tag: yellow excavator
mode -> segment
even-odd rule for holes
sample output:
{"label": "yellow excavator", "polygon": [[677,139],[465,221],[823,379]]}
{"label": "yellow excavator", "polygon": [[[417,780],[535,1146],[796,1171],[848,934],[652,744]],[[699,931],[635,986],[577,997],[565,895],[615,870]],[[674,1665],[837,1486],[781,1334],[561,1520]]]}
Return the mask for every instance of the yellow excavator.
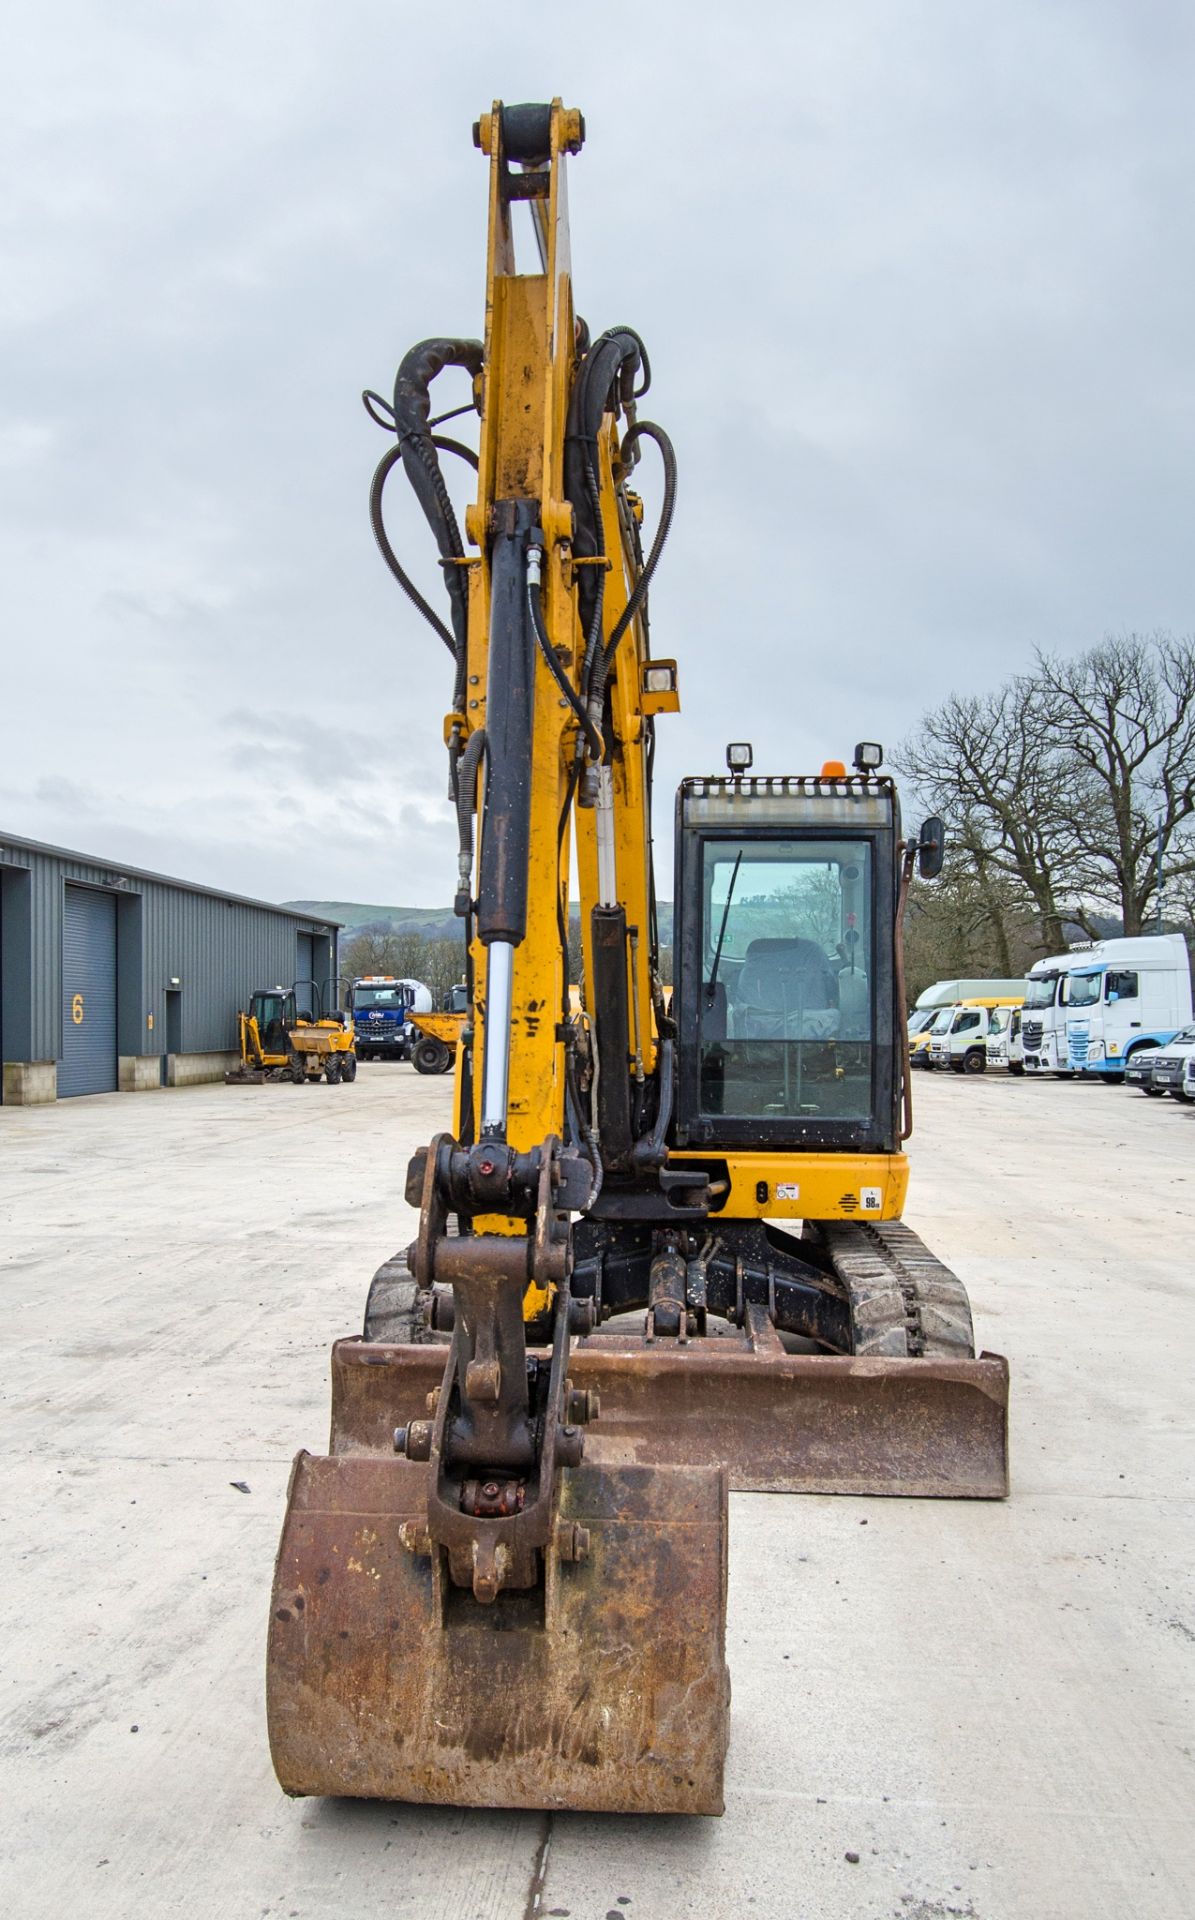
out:
{"label": "yellow excavator", "polygon": [[[1007,1364],[975,1350],[965,1288],[902,1222],[910,1122],[900,925],[911,872],[941,866],[940,823],[907,839],[877,745],[807,774],[756,774],[747,742],[730,746],[727,771],[684,780],[675,813],[674,988],[661,984],[649,811],[656,723],[678,709],[676,663],[651,652],[648,595],[672,517],[677,468],[668,435],[639,412],[651,378],[644,342],[625,324],[595,334],[573,307],[565,170],[585,139],[581,113],[552,105],[494,106],[473,129],[490,171],[485,340],[426,339],[402,359],[390,401],[367,393],[366,406],[393,438],[372,485],[372,525],[388,566],[452,654],[453,700],[444,728],[460,832],[457,910],[465,925],[470,1006],[458,1054],[453,1122],[411,1160],[406,1196],[419,1215],[418,1239],[374,1280],[362,1334],[334,1346],[331,1445],[296,1459],[276,1569],[268,1653],[268,1718],[274,1765],[286,1791],[454,1804],[717,1814],[722,1810],[729,1695],[725,1650],[728,1488],[999,1499],[1007,1493]],[[400,462],[436,537],[448,600],[443,620],[401,566],[382,519],[383,488]],[[431,386],[445,368],[464,371],[481,424],[478,453],[438,433]],[[568,920],[574,844],[585,954],[579,1006],[569,998]],[[648,543],[635,469],[650,447],[663,464],[663,509]],[[476,496],[459,524],[442,472],[445,453],[476,467]],[[516,266],[516,230],[535,250]]]}

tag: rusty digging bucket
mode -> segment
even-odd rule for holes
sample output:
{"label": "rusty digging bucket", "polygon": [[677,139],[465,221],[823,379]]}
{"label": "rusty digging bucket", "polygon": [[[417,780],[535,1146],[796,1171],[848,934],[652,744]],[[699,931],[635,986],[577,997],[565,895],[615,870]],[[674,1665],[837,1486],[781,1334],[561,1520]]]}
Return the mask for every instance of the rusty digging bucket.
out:
{"label": "rusty digging bucket", "polygon": [[427,1466],[394,1456],[393,1429],[421,1416],[444,1371],[444,1347],[343,1340],[334,1347],[331,1453],[296,1459],[275,1578],[268,1655],[268,1715],[274,1767],[290,1794],[360,1795],[449,1804],[619,1811],[720,1813],[730,1691],[724,1656],[727,1548],[726,1488],[972,1498],[1006,1496],[1008,1367],[1001,1358],[848,1358],[786,1352],[763,1314],[750,1308],[742,1331],[683,1343],[597,1333],[574,1343],[567,1362],[571,1387],[599,1395],[600,1415],[586,1430],[585,1465],[561,1475],[559,1517],[538,1590],[502,1594],[487,1607],[450,1583],[440,1557],[407,1548],[400,1532],[414,1540],[426,1522]]}
{"label": "rusty digging bucket", "polygon": [[[439,1557],[407,1550],[399,1536],[404,1520],[423,1526],[428,1468],[376,1452],[297,1457],[277,1565],[269,1636],[267,1705],[272,1756],[280,1782],[289,1794],[366,1796],[455,1805],[720,1814],[730,1687],[724,1658],[727,1552],[726,1475],[715,1467],[581,1467],[562,1475],[558,1523],[538,1590],[502,1593],[486,1607],[450,1583]],[[386,1369],[392,1387],[401,1378],[401,1362]]]}

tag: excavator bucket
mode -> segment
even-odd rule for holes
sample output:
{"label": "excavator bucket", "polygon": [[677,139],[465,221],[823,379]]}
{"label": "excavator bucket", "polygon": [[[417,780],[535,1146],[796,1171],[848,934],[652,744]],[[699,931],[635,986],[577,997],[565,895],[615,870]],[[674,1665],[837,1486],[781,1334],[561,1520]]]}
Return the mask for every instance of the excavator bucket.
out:
{"label": "excavator bucket", "polygon": [[[724,1657],[727,1557],[726,1475],[718,1466],[579,1468],[563,1476],[559,1517],[539,1588],[503,1593],[487,1606],[450,1582],[440,1556],[409,1549],[427,1509],[427,1467],[378,1452],[339,1452],[296,1459],[276,1571],[268,1652],[268,1719],[274,1767],[285,1790],[294,1795],[333,1794],[476,1806],[718,1814],[722,1811],[722,1772],[728,1737],[729,1682]],[[398,1403],[425,1373],[428,1349],[389,1349],[383,1374]]]}

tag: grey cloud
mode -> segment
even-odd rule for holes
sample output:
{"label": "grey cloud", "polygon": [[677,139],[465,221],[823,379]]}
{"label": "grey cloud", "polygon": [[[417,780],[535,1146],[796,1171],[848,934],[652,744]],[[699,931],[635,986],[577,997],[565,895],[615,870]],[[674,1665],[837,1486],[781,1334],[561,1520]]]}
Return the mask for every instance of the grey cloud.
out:
{"label": "grey cloud", "polygon": [[[0,565],[11,644],[4,691],[22,726],[5,731],[2,802],[10,827],[254,893],[445,902],[456,870],[440,740],[451,669],[376,558],[364,498],[383,439],[359,411],[359,388],[387,385],[403,348],[431,332],[481,330],[485,178],[468,126],[490,97],[563,93],[586,110],[589,142],[570,173],[578,304],[595,327],[626,318],[647,338],[656,378],[645,409],[673,433],[682,465],[678,519],[651,599],[656,649],[680,658],[683,716],[660,725],[658,832],[666,887],[670,785],[689,769],[719,766],[725,737],[753,736],[761,767],[805,767],[865,736],[894,741],[941,692],[985,684],[1042,646],[1079,647],[1109,627],[1191,626],[1189,542],[1195,264],[1190,229],[1192,25],[1184,9],[1071,0],[966,10],[940,0],[739,6],[732,14],[615,0],[605,20],[633,60],[595,63],[591,21],[533,1],[514,16],[479,11],[449,50],[440,21],[381,4],[109,9],[56,0],[23,14],[9,52],[20,86],[0,121],[6,192],[0,301]],[[441,592],[427,534],[396,482],[394,534],[429,594]]]}

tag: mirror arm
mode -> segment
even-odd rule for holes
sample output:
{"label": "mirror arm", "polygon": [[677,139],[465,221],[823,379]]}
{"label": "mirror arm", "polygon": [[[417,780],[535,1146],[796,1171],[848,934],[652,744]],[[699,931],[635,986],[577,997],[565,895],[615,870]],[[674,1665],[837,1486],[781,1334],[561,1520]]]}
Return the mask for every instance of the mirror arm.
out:
{"label": "mirror arm", "polygon": [[895,916],[895,979],[901,1037],[902,1083],[902,1129],[900,1137],[902,1143],[909,1138],[913,1130],[913,1112],[904,962],[904,918],[914,866],[920,851],[920,840],[911,838],[904,846]]}

